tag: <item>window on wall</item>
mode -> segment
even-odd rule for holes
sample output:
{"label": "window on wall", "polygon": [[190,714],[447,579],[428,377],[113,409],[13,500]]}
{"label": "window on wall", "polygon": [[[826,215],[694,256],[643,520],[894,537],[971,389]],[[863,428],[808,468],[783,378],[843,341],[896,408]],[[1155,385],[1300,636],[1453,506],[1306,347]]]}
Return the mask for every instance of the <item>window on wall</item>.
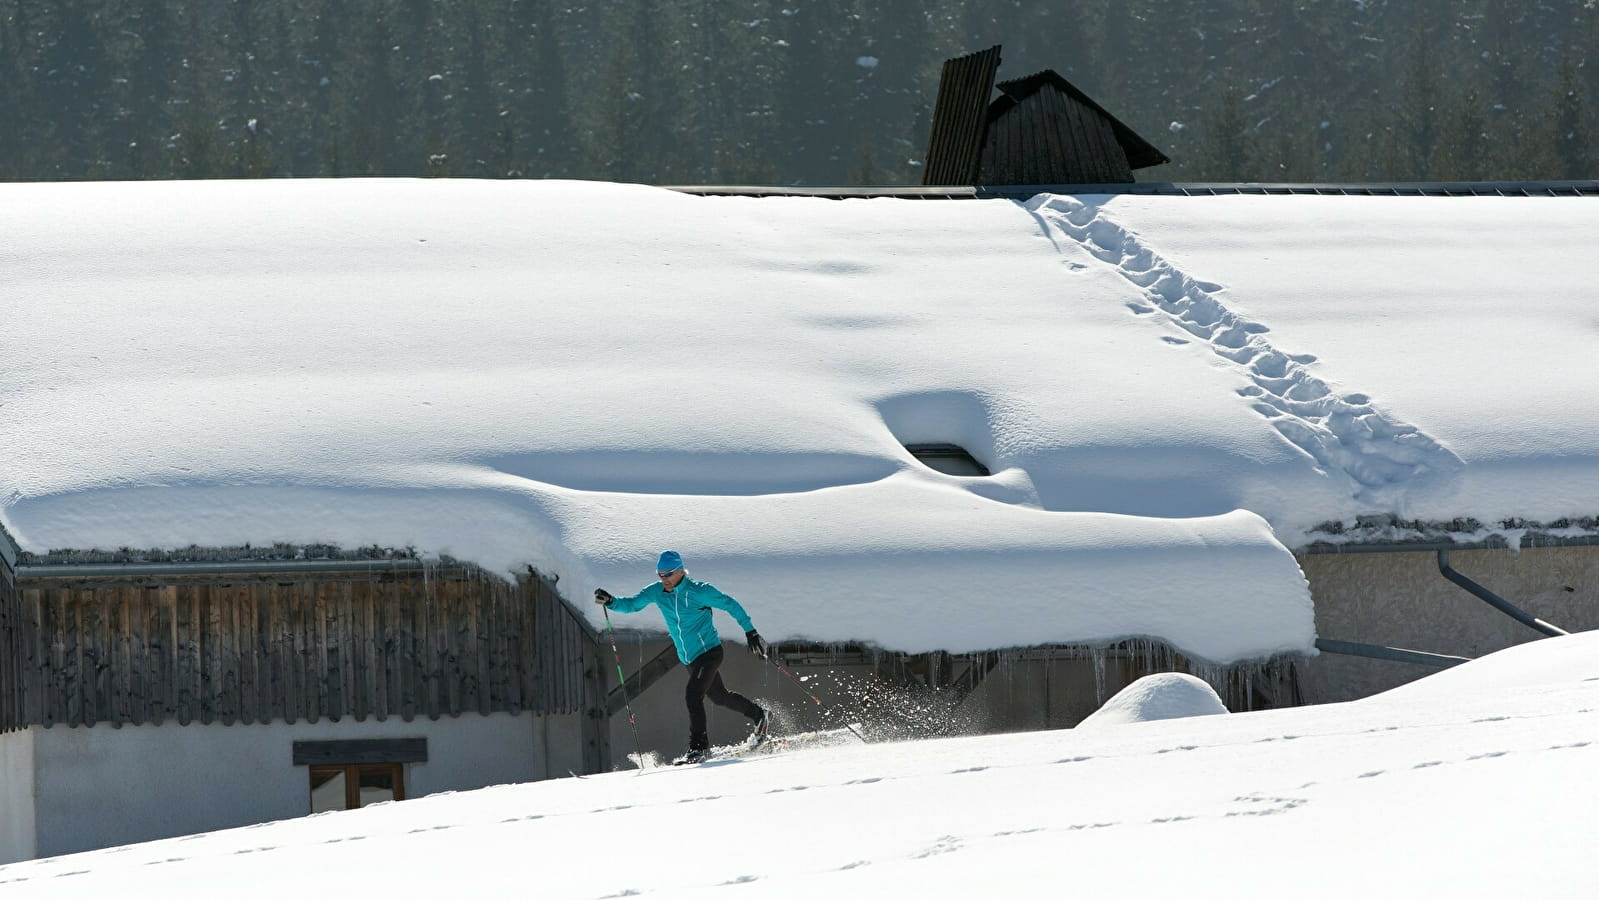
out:
{"label": "window on wall", "polygon": [[370,740],[297,741],[293,743],[293,764],[308,766],[310,811],[314,813],[358,808],[380,802],[405,799],[406,764],[426,763],[428,758],[426,738],[402,738]]}
{"label": "window on wall", "polygon": [[360,808],[374,803],[404,799],[403,771],[400,763],[368,764],[310,766],[310,787],[311,809],[313,813]]}

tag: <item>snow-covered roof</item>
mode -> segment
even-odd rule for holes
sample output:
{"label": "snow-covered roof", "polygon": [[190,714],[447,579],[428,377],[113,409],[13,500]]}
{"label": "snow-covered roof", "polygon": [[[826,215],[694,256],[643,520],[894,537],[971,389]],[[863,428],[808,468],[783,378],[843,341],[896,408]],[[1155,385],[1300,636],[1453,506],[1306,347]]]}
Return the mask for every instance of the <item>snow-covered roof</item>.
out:
{"label": "snow-covered roof", "polygon": [[[769,639],[866,640],[890,649],[957,651],[1150,635],[1214,663],[1310,650],[1314,637],[1308,588],[1289,550],[1315,540],[1317,525],[1382,514],[1412,519],[1581,519],[1599,485],[1599,397],[1587,372],[1596,292],[1582,254],[1599,221],[1599,204],[1573,198],[1039,196],[1028,202],[699,197],[639,186],[564,182],[348,181],[0,185],[7,216],[0,360],[0,522],[24,550],[318,543],[415,548],[511,573],[532,564],[580,602],[595,585],[630,592],[650,580],[656,551],[681,550],[692,572],[742,600]],[[944,475],[919,464],[904,447],[922,441],[960,444],[995,473],[988,478]]]}

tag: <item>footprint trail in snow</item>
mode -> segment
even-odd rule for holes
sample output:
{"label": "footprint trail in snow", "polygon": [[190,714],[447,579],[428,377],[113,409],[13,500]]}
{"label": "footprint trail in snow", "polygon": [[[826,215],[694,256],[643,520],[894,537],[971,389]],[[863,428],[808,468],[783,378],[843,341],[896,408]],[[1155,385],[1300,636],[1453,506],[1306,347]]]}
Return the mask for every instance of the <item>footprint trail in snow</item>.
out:
{"label": "footprint trail in snow", "polygon": [[1307,368],[1317,359],[1309,355],[1292,355],[1275,348],[1265,336],[1269,328],[1231,312],[1215,295],[1219,286],[1193,278],[1144,244],[1134,233],[1102,214],[1100,207],[1075,197],[1045,194],[1026,203],[1058,246],[1065,240],[1078,245],[1142,290],[1145,301],[1127,304],[1136,316],[1162,316],[1245,372],[1252,384],[1238,392],[1288,440],[1311,457],[1323,472],[1342,472],[1354,481],[1353,497],[1377,511],[1402,513],[1405,491],[1423,480],[1447,478],[1465,465],[1452,451],[1418,429],[1381,412],[1364,393],[1339,394]]}

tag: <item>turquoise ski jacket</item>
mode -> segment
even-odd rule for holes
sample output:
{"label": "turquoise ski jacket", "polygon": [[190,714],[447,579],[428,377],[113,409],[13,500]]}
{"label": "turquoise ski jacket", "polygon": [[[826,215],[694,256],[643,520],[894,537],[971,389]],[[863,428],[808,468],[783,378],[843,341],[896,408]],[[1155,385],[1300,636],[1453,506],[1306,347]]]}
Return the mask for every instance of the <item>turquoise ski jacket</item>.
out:
{"label": "turquoise ski jacket", "polygon": [[638,612],[652,604],[659,607],[681,662],[686,665],[706,651],[721,644],[712,619],[712,609],[720,609],[730,614],[745,632],[755,630],[750,618],[738,602],[709,583],[693,580],[685,576],[673,591],[666,591],[660,583],[650,585],[635,595],[614,597],[609,608],[622,613]]}

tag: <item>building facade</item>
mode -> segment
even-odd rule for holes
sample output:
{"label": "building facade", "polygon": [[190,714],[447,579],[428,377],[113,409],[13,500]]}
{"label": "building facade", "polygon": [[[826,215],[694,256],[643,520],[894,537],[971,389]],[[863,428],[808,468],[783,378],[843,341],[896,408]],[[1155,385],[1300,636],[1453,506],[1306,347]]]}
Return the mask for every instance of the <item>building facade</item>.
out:
{"label": "building facade", "polygon": [[467,567],[398,561],[238,562],[8,566],[0,598],[0,799],[0,861],[47,856],[499,783],[525,781],[609,767],[609,749],[599,713],[605,678],[591,635],[535,573],[514,584]]}

